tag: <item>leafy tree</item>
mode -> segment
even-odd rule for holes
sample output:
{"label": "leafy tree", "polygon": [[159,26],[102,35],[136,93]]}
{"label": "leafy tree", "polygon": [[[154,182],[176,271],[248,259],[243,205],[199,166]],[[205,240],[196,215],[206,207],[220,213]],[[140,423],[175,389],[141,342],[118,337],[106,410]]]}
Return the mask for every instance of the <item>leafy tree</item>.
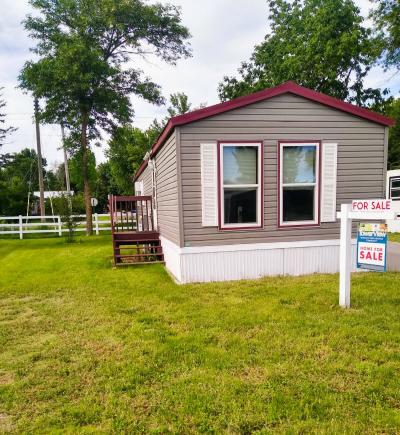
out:
{"label": "leafy tree", "polygon": [[135,172],[142,162],[144,157],[158,137],[171,117],[186,113],[191,110],[192,105],[189,102],[187,95],[181,92],[170,95],[170,104],[167,108],[168,116],[160,120],[154,119],[147,130],[142,130],[129,125],[117,128],[113,132],[112,138],[109,142],[109,147],[106,154],[109,159],[109,167],[112,184],[120,194],[133,194],[133,182],[132,178]]}
{"label": "leafy tree", "polygon": [[[11,126],[6,127],[4,126],[5,122],[5,113],[3,113],[3,109],[5,108],[6,104],[6,103],[1,97],[1,93],[0,96],[0,148],[4,143],[5,138],[6,139],[7,135],[12,133],[13,132],[17,129]],[[2,89],[4,88],[0,88],[0,92]]]}
{"label": "leafy tree", "polygon": [[109,159],[110,169],[110,174],[120,194],[133,194],[133,177],[134,173],[141,163],[144,156],[156,139],[160,131],[153,129],[143,131],[140,129],[127,125],[115,129],[109,143],[109,147],[106,154]]}
{"label": "leafy tree", "polygon": [[[81,170],[82,154],[82,150],[80,149],[70,157],[68,162],[70,178],[71,188],[73,190],[76,192],[85,192],[85,181]],[[94,152],[91,150],[87,150],[87,181],[91,190],[92,190],[96,182],[97,175],[96,170],[96,160]]]}
{"label": "leafy tree", "polygon": [[68,194],[63,194],[53,200],[56,213],[60,216],[61,222],[66,226],[67,230],[66,239],[67,243],[73,243],[75,235],[75,231],[78,225],[79,220],[74,213],[74,209],[72,203],[72,199]]}
{"label": "leafy tree", "polygon": [[34,93],[39,98],[45,98],[46,106],[42,114],[42,120],[53,122],[63,121],[76,138],[80,138],[81,158],[81,169],[84,185],[86,216],[88,233],[92,233],[91,194],[88,169],[90,140],[100,135],[100,129],[111,130],[130,121],[133,114],[129,94],[136,94],[153,103],[160,105],[163,101],[159,86],[143,75],[139,69],[127,66],[127,61],[134,55],[145,56],[151,52],[166,62],[173,65],[179,58],[189,56],[190,51],[185,41],[190,36],[187,28],[181,24],[180,9],[169,4],[149,4],[143,0],[30,0],[31,5],[39,12],[39,16],[28,15],[24,25],[31,37],[38,41],[34,51],[39,58],[37,62],[26,62],[20,76],[21,87]]}
{"label": "leafy tree", "polygon": [[64,199],[66,198],[70,203],[70,207],[72,214],[80,214],[84,213],[85,209],[85,205],[84,201],[83,192],[75,192],[69,199],[67,194],[63,194],[52,199],[53,206],[55,215],[60,215],[65,214],[65,203]]}
{"label": "leafy tree", "polygon": [[[169,100],[169,105],[167,108],[167,115],[159,121],[156,117],[150,125],[147,130],[147,134],[155,139],[160,135],[168,122],[170,118],[180,115],[184,114],[192,110],[192,105],[193,104],[189,103],[188,96],[182,92],[178,92],[170,95]],[[205,106],[202,103],[200,106],[201,107]]]}
{"label": "leafy tree", "polygon": [[44,173],[46,174],[45,175],[44,180],[45,190],[54,191],[60,191],[65,189],[64,185],[65,185],[64,179],[60,179],[58,176],[57,172],[54,170],[49,170]]}
{"label": "leafy tree", "polygon": [[377,4],[377,8],[371,12],[371,16],[373,19],[379,33],[379,37],[382,43],[384,54],[383,63],[388,68],[393,66],[400,70],[400,4],[399,0],[370,0]]}
{"label": "leafy tree", "polygon": [[97,209],[100,212],[108,212],[108,194],[119,194],[120,191],[113,178],[111,174],[111,167],[110,162],[105,162],[98,165],[97,170],[97,179],[96,184],[94,188],[94,195],[98,200],[98,204]]}
{"label": "leafy tree", "polygon": [[385,109],[385,114],[390,117],[396,120],[396,124],[390,128],[389,133],[388,169],[400,169],[400,98],[396,99],[392,99]]}
{"label": "leafy tree", "polygon": [[388,170],[395,169],[400,169],[400,98],[396,99],[391,96],[382,102],[378,104],[371,106],[371,109],[395,120],[395,125],[389,128],[388,151],[388,157],[387,168]]}
{"label": "leafy tree", "polygon": [[364,105],[370,100],[379,100],[381,96],[380,90],[364,88],[364,79],[379,55],[379,47],[371,35],[371,30],[363,26],[363,19],[358,8],[352,0],[269,0],[271,30],[260,45],[256,45],[249,62],[243,62],[239,70],[239,78],[225,76],[218,89],[221,100],[226,100],[279,84],[288,80],[293,80],[299,84],[341,99]]}
{"label": "leafy tree", "polygon": [[170,95],[170,105],[167,109],[169,119],[170,118],[181,114],[185,114],[191,110],[191,105],[188,100],[188,96],[184,93],[182,92],[178,92]]}
{"label": "leafy tree", "polygon": [[66,185],[65,174],[64,163],[61,163],[55,168],[51,171],[51,176],[52,180],[50,184],[51,184],[52,188],[51,190],[64,191],[66,191]]}
{"label": "leafy tree", "polygon": [[149,136],[155,139],[160,135],[167,124],[170,118],[180,115],[202,108],[206,106],[206,103],[201,103],[199,106],[192,109],[192,104],[189,102],[188,97],[184,92],[178,92],[170,95],[169,100],[170,104],[167,108],[167,113],[168,115],[161,120],[156,119],[155,118],[146,131]]}
{"label": "leafy tree", "polygon": [[0,171],[3,167],[4,168],[10,164],[13,158],[11,153],[8,153],[4,154],[0,154]]}
{"label": "leafy tree", "polygon": [[206,106],[206,104],[201,102],[199,106],[192,109],[192,104],[189,102],[188,97],[185,93],[181,92],[176,92],[178,93],[171,94],[169,99],[170,103],[167,109],[168,116],[164,118],[161,124],[163,129],[170,118],[180,115],[202,108]]}
{"label": "leafy tree", "polygon": [[[3,160],[0,169],[0,215],[16,215],[25,214],[27,205],[28,193],[38,190],[37,153],[32,149],[23,149],[21,152],[7,155],[7,158]],[[46,165],[45,160],[42,164]]]}

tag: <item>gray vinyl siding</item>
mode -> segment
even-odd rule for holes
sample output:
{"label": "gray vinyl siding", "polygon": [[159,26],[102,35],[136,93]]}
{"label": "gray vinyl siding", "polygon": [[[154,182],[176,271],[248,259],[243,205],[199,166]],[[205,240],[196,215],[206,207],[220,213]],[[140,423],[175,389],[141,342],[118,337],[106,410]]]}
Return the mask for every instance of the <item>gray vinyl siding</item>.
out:
{"label": "gray vinyl siding", "polygon": [[[180,228],[181,217],[178,194],[177,150],[176,149],[176,132],[174,131],[171,135],[155,158],[157,186],[157,211],[159,234],[179,246],[181,245]],[[152,195],[151,180],[151,173],[148,166],[136,181],[144,181],[144,195]]]}
{"label": "gray vinyl siding", "polygon": [[[262,243],[307,240],[338,239],[339,235],[339,223],[323,223],[318,227],[310,227],[278,229],[278,158],[278,140],[318,140],[338,143],[337,202],[338,210],[341,203],[356,199],[384,197],[386,172],[385,165],[385,127],[292,94],[286,94],[224,113],[180,127],[180,154],[182,193],[184,246],[200,246],[242,243]],[[243,230],[219,230],[215,227],[201,227],[200,143],[225,140],[246,140],[263,141],[264,147],[264,225],[263,229]]]}
{"label": "gray vinyl siding", "polygon": [[139,182],[143,181],[143,185],[144,189],[143,191],[143,195],[147,196],[150,195],[151,197],[152,193],[151,173],[150,171],[148,165],[138,179]]}

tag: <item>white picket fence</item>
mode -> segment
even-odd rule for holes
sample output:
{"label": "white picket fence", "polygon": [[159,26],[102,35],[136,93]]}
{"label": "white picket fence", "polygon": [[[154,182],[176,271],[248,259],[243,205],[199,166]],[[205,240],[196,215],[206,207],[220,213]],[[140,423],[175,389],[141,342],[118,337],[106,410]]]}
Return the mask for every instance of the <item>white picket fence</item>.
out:
{"label": "white picket fence", "polygon": [[[38,216],[24,216],[20,215],[8,217],[0,216],[0,235],[4,235],[19,234],[19,238],[23,239],[24,234],[55,233],[62,237],[63,233],[68,231],[60,216],[46,216],[42,217]],[[101,231],[111,231],[111,225],[110,216],[107,214],[99,214],[95,213],[93,216],[93,228],[96,235],[99,235]],[[86,224],[85,215],[75,215],[77,227],[74,231],[86,232]]]}

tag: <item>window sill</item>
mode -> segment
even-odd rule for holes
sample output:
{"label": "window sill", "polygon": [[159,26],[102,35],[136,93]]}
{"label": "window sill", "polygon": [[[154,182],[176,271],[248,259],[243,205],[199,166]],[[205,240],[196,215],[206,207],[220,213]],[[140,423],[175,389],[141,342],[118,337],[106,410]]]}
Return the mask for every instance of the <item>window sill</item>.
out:
{"label": "window sill", "polygon": [[220,231],[225,231],[223,232],[230,231],[251,231],[263,229],[264,225],[263,224],[259,225],[244,226],[240,226],[240,224],[237,225],[239,226],[235,226],[223,227],[219,226],[218,229]]}
{"label": "window sill", "polygon": [[295,223],[285,224],[279,223],[278,225],[278,229],[283,229],[288,228],[292,229],[293,228],[297,228],[320,227],[322,223],[318,222],[305,223],[293,222]]}

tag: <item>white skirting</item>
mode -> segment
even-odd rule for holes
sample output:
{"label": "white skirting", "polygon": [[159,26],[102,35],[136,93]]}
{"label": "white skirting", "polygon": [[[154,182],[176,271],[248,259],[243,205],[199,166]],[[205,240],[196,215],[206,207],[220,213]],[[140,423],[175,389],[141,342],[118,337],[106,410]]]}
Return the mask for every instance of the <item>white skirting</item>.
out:
{"label": "white skirting", "polygon": [[[161,237],[166,267],[179,283],[222,281],[259,278],[264,276],[283,275],[302,275],[316,273],[335,273],[339,271],[339,240],[327,240],[294,242],[247,244],[198,247],[187,247],[181,248],[165,238]],[[356,270],[355,241],[353,241],[353,257],[354,259],[353,270]]]}
{"label": "white skirting", "polygon": [[162,246],[164,257],[165,264],[167,269],[174,277],[179,283],[182,282],[181,263],[182,249],[178,246],[164,237],[160,236],[160,239]]}

